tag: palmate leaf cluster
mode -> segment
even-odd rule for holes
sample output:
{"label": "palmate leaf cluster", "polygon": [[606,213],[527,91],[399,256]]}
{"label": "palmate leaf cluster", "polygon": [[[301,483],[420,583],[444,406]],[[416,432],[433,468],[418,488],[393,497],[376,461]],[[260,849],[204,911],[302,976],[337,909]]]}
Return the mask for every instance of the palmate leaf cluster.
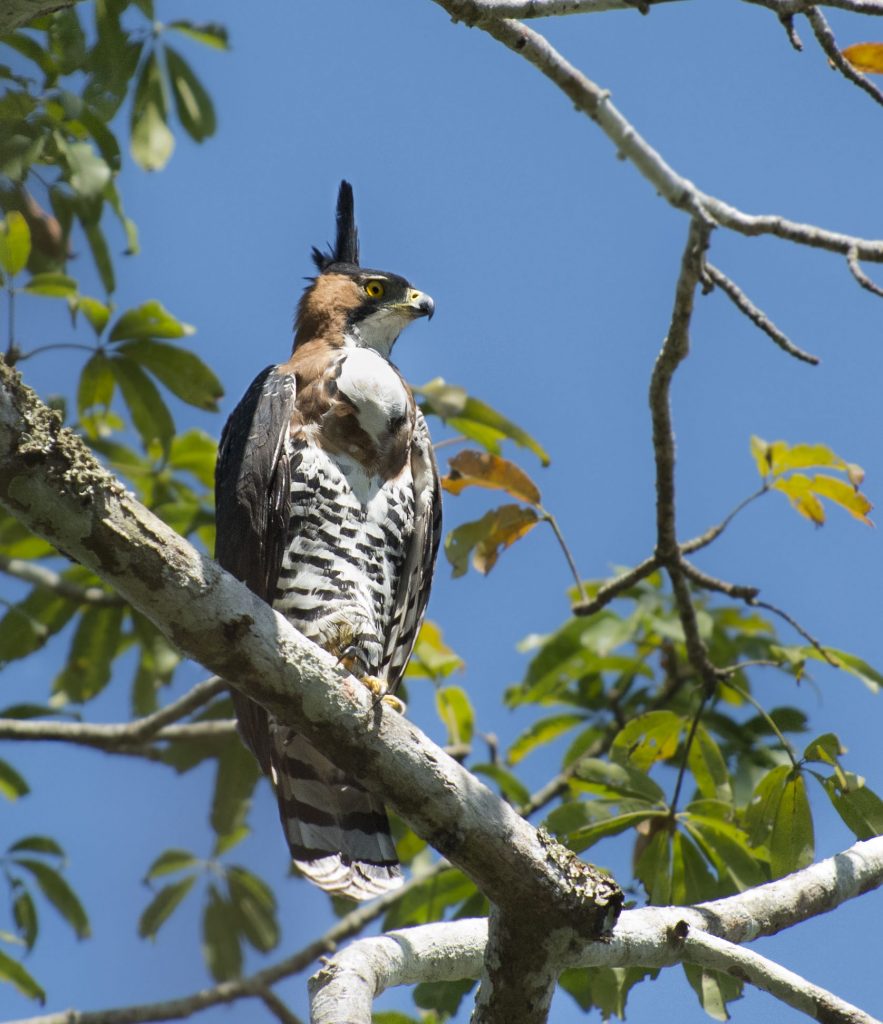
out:
{"label": "palmate leaf cluster", "polygon": [[[467,668],[434,622],[424,623],[407,675],[408,686],[433,686],[439,722],[453,753],[512,804],[579,853],[604,864],[627,844],[634,876],[620,879],[636,902],[690,903],[738,892],[806,865],[815,851],[814,808],[827,801],[858,839],[883,833],[883,802],[845,760],[839,737],[814,733],[799,704],[797,684],[823,661],[878,689],[883,677],[854,654],[780,639],[769,616],[743,604],[692,593],[699,630],[713,664],[727,670],[710,694],[689,663],[679,612],[662,576],[655,572],[590,617],[574,614],[550,634],[523,640],[524,676],[505,692],[507,708],[530,714],[531,722],[504,751],[484,741],[495,723],[480,721],[470,701]],[[24,341],[29,309],[48,300],[66,305],[83,364],[58,412],[147,507],[193,542],[213,549],[212,483],[217,434],[176,426],[184,406],[214,412],[222,392],[216,376],[191,347],[194,329],[151,297],[117,310],[114,247],[137,251],[137,228],[126,215],[116,181],[127,151],[141,168],[159,171],[172,156],[174,121],[196,143],[208,139],[216,129],[212,100],[171,38],[225,49],[224,29],[180,20],[159,24],[150,1],[98,0],[89,24],[77,6],[40,19],[4,41],[10,53],[0,72],[8,88],[0,104],[0,275],[18,330],[5,343],[6,360],[22,365],[45,350]],[[6,514],[0,514],[0,568],[21,578],[19,598],[4,602],[0,619],[0,667],[9,669],[50,644],[60,666],[40,702],[0,708],[7,720],[89,718],[90,704],[110,686],[127,689],[133,719],[164,705],[182,659],[155,627],[84,568],[68,562]],[[134,751],[181,774],[209,763],[214,780],[206,811],[213,838],[205,851],[158,847],[143,853],[148,896],[132,894],[132,927],[145,939],[163,941],[164,925],[181,907],[199,903],[206,969],[216,981],[239,976],[248,954],[269,955],[284,941],[275,892],[246,865],[233,860],[251,827],[251,805],[260,772],[231,728],[184,740],[147,740]],[[562,543],[562,589],[570,569],[577,585],[569,596],[577,611],[610,581],[582,581],[536,483],[503,452],[510,447],[547,465],[548,450],[502,413],[460,387],[436,378],[415,391],[438,439],[446,428],[478,447],[457,451],[444,478],[450,531],[444,549],[454,575],[493,570],[506,549],[546,522]],[[8,893],[7,918],[0,922],[0,981],[37,1000],[44,992],[25,966],[45,912],[57,913],[79,939],[89,936],[89,918],[74,890],[80,865],[68,865],[58,840],[44,835],[14,839],[0,858]],[[823,498],[868,522],[861,470],[821,445],[750,444],[765,491],[778,491],[815,524],[824,522]],[[487,913],[487,901],[457,869],[439,866],[433,852],[402,822],[394,821],[398,851],[418,881],[383,917],[385,929]],[[623,1016],[629,990],[652,971],[620,969],[566,972],[561,984],[582,1008]],[[417,985],[413,997],[423,1022],[441,1022],[455,1013],[472,982]],[[709,1014],[720,1019],[742,988],[735,979],[688,967],[687,976]],[[207,727],[233,718],[230,697],[217,695],[187,716],[188,724]],[[9,802],[27,797],[28,783],[10,758],[0,761],[0,797]],[[72,273],[73,251],[90,254],[102,295],[86,294]],[[467,490],[505,500],[465,523],[456,496]],[[775,707],[768,698],[773,674],[787,678],[795,700]],[[538,763],[554,776],[542,798],[533,797],[526,781]],[[383,1024],[405,1024],[408,1014],[380,1013]]]}

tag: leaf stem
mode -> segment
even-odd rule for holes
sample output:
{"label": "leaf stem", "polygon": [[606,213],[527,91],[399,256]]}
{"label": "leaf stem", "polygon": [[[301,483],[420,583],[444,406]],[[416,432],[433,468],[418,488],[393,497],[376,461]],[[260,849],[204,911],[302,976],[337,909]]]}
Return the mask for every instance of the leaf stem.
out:
{"label": "leaf stem", "polygon": [[86,351],[90,353],[94,352],[94,347],[80,343],[54,343],[37,347],[29,352],[20,354],[17,361],[23,361],[35,355],[41,354],[51,350],[66,349],[70,349]]}
{"label": "leaf stem", "polygon": [[678,773],[669,813],[672,818],[675,816],[685,775],[689,755],[701,717],[709,697],[709,691],[703,687],[703,694],[692,721],[685,745],[682,759],[678,769]]}
{"label": "leaf stem", "polygon": [[589,598],[571,552],[558,525],[556,518],[542,507],[537,505],[541,520],[547,522],[551,527],[566,558],[577,587],[581,604],[587,603]]}
{"label": "leaf stem", "polygon": [[[799,761],[793,747],[781,731],[774,720],[762,705],[752,696],[748,690],[741,687],[734,681],[727,682],[721,681],[721,685],[732,689],[749,703],[767,723],[779,741],[790,760],[793,768],[797,769]],[[736,668],[741,666],[733,666]]]}

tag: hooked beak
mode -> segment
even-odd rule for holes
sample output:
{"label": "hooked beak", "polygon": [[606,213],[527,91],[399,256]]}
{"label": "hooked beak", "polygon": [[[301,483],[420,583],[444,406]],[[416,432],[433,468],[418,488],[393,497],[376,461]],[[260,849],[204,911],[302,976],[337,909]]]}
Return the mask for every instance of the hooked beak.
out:
{"label": "hooked beak", "polygon": [[431,319],[434,312],[434,301],[430,296],[415,289],[409,290],[408,299],[405,307],[412,317],[416,318],[424,316]]}

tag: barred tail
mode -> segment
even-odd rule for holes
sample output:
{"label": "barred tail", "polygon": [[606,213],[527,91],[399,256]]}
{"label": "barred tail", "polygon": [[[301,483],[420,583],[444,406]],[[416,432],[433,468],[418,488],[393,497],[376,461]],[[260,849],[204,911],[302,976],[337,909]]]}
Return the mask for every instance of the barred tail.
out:
{"label": "barred tail", "polygon": [[272,740],[270,747],[271,775],[275,786],[281,819],[293,860],[302,873],[326,891],[357,900],[366,900],[401,886],[403,880],[383,803],[356,782],[348,778],[306,740],[286,727],[271,726]]}

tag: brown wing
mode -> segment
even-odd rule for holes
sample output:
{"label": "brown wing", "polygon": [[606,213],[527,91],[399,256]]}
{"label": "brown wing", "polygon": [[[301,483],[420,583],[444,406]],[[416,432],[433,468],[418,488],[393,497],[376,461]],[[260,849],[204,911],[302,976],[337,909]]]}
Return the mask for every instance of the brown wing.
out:
{"label": "brown wing", "polygon": [[[228,420],[221,437],[215,479],[216,515],[216,560],[266,602],[272,604],[286,544],[289,525],[290,477],[286,443],[295,403],[295,377],[271,365],[257,376]],[[260,706],[234,691],[233,698],[243,738],[266,773],[270,773],[270,759],[267,714]]]}
{"label": "brown wing", "polygon": [[398,586],[393,618],[386,645],[383,671],[391,689],[395,688],[401,679],[413,649],[428,600],[441,534],[442,505],[438,472],[429,432],[422,414],[417,408],[410,458],[415,500],[415,527],[404,562]]}

